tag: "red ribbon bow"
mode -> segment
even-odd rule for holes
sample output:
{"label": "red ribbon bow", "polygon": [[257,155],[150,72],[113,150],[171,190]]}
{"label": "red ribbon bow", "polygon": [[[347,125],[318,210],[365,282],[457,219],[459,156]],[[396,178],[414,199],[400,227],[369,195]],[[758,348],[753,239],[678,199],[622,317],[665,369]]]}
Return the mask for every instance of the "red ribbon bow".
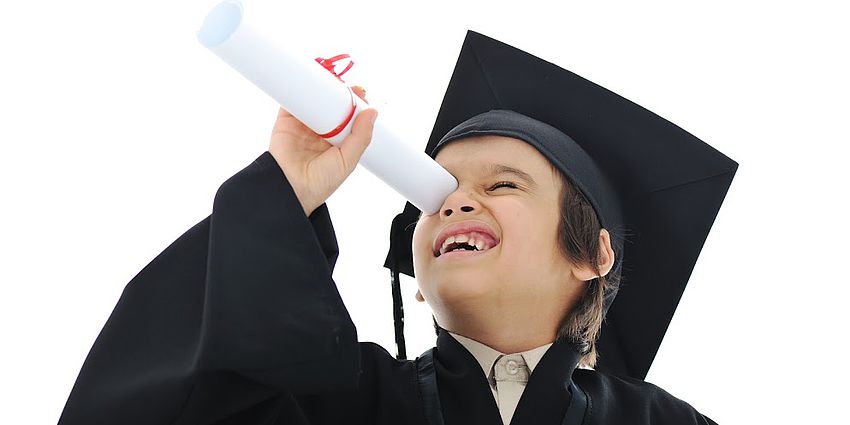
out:
{"label": "red ribbon bow", "polygon": [[[322,66],[342,81],[341,76],[351,69],[353,66],[354,62],[350,60],[350,55],[346,54],[341,54],[328,58],[323,58],[319,57],[315,59]],[[335,62],[342,60],[343,59],[349,59],[349,62],[345,68],[341,72],[337,73],[335,69]]]}

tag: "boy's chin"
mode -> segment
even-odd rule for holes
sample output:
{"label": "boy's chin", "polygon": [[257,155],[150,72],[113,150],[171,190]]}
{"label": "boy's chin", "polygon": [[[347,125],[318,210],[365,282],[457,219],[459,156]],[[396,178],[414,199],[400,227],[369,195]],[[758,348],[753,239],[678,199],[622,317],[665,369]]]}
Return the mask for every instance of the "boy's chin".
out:
{"label": "boy's chin", "polygon": [[435,291],[443,302],[447,304],[472,299],[479,299],[486,296],[493,291],[494,284],[493,279],[488,273],[483,273],[479,270],[465,271],[455,270],[449,273],[444,273],[439,278],[435,280]]}

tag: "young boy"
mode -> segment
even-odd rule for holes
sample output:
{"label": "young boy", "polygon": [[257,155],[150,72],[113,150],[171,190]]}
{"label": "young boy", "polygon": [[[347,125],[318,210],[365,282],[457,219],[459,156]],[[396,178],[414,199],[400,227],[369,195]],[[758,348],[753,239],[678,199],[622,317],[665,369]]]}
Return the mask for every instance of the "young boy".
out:
{"label": "young boy", "polygon": [[[605,312],[616,313],[621,303],[612,304],[620,275],[638,285],[645,263],[655,267],[652,253],[635,249],[639,261],[628,267],[620,231],[634,225],[645,231],[652,226],[624,195],[623,174],[605,177],[611,166],[601,147],[578,143],[561,130],[560,110],[544,122],[546,113],[522,105],[546,101],[534,93],[522,92],[515,104],[486,73],[469,75],[463,70],[518,51],[471,32],[426,151],[457,178],[459,185],[435,214],[419,216],[408,208],[394,222],[389,264],[395,272],[416,273],[420,300],[430,303],[438,330],[437,345],[415,361],[397,360],[376,344],[360,342],[331,277],[338,251],[325,200],[352,171],[369,142],[376,112],[368,109],[357,117],[351,135],[336,149],[281,109],[268,151],[223,184],[216,194],[212,215],[194,226],[145,267],[128,285],[88,357],[59,423],[186,424],[614,424],[618,423],[703,424],[713,423],[686,403],[634,377],[649,367],[640,350],[606,350],[615,343],[631,348],[630,335],[600,347],[602,363],[622,377],[576,367],[596,364],[597,341]],[[678,176],[652,180],[650,194],[694,180]],[[693,196],[695,208],[706,209],[705,197],[717,212],[718,198]],[[468,95],[477,80],[490,100]],[[734,173],[734,163],[725,162],[725,174]],[[659,227],[662,236],[677,227]]]}

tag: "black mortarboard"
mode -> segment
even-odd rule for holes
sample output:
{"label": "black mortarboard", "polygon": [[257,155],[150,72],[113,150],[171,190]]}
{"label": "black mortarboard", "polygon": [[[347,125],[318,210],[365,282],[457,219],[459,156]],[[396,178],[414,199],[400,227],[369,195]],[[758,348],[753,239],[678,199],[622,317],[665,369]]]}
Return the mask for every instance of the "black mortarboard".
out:
{"label": "black mortarboard", "polygon": [[[612,233],[617,263],[623,281],[618,294],[606,294],[607,315],[597,345],[599,355],[597,370],[644,379],[677,306],[705,240],[739,164],[677,126],[619,95],[546,61],[481,34],[468,32],[425,151],[434,157],[442,144],[471,135],[497,134],[518,138],[532,144],[574,183],[594,207],[603,226]],[[405,357],[403,322],[398,272],[413,276],[412,233],[420,211],[409,202],[392,223],[390,251],[385,265],[393,272],[393,296],[399,357]]]}

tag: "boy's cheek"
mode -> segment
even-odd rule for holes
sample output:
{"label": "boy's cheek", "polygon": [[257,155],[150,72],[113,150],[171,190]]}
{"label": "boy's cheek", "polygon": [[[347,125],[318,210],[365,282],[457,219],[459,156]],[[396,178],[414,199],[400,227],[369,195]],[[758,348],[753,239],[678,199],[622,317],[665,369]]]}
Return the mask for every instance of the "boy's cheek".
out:
{"label": "boy's cheek", "polygon": [[426,234],[419,233],[418,227],[417,230],[414,234],[412,250],[412,257],[415,274],[418,278],[423,271],[421,270],[433,255],[428,245]]}
{"label": "boy's cheek", "polygon": [[[415,261],[417,256],[421,257],[431,252],[431,248],[428,246],[430,243],[430,236],[432,233],[432,227],[427,218],[422,218],[417,223],[413,235],[413,255]],[[420,258],[420,260],[424,260],[424,258]]]}

